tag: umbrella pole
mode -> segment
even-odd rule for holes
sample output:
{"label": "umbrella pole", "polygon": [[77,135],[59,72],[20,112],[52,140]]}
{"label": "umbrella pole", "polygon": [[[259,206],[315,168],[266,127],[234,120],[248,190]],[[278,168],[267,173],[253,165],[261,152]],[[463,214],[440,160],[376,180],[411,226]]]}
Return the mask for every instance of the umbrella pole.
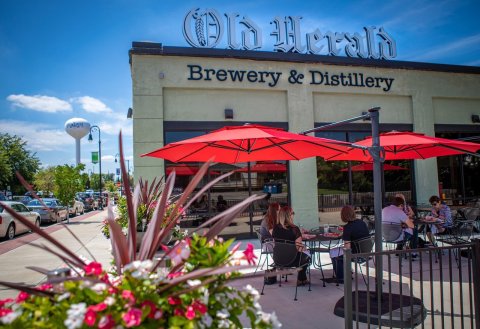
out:
{"label": "umbrella pole", "polygon": [[372,145],[370,152],[374,161],[373,173],[374,189],[374,203],[375,225],[375,251],[376,253],[375,260],[376,286],[377,300],[381,300],[383,287],[382,288],[383,280],[383,260],[381,255],[382,249],[382,191],[382,166],[381,151],[379,133],[379,115],[378,108],[374,108],[369,110],[371,117],[372,139]]}
{"label": "umbrella pole", "polygon": [[[249,161],[247,164],[248,171],[247,175],[248,183],[248,192],[249,198],[252,194],[251,177],[251,164]],[[253,236],[253,205],[251,202],[249,205],[249,220],[250,232],[250,236]]]}
{"label": "umbrella pole", "polygon": [[351,161],[348,161],[348,176],[349,194],[349,203],[352,207],[354,203],[353,196],[353,181],[352,176]]}

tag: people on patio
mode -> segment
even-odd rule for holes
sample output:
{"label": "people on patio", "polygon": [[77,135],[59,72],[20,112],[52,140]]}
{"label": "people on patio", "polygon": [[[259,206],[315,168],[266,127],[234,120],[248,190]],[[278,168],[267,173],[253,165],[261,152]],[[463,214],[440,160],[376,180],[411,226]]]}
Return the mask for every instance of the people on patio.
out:
{"label": "people on patio", "polygon": [[201,197],[200,201],[194,203],[192,206],[195,212],[207,212],[208,210],[208,198],[206,194],[205,194]]}
{"label": "people on patio", "polygon": [[303,243],[301,231],[293,222],[294,212],[290,206],[284,206],[279,209],[276,223],[270,232],[274,239],[275,240],[289,241],[290,242],[295,243],[298,251],[296,258],[289,266],[300,265],[302,269],[298,272],[297,281],[297,285],[304,285],[309,283],[307,279],[306,271],[310,263],[310,256],[305,253],[306,249]]}
{"label": "people on patio", "polygon": [[402,209],[407,216],[411,219],[413,219],[415,216],[415,214],[413,210],[410,205],[407,204],[406,199],[404,195],[400,193],[399,193],[394,196],[396,197],[400,197],[403,201],[403,209]]}
{"label": "people on patio", "polygon": [[228,207],[226,200],[224,199],[222,195],[218,195],[217,200],[216,208],[217,212],[221,212],[225,211]]}
{"label": "people on patio", "polygon": [[343,247],[333,248],[330,251],[330,255],[332,262],[334,272],[337,279],[338,283],[343,283],[344,279],[343,266],[343,248],[351,248],[353,253],[358,253],[357,245],[351,243],[365,238],[370,235],[368,227],[364,221],[356,218],[355,209],[351,206],[347,205],[342,207],[340,214],[342,222],[346,223],[343,227],[343,237],[344,243]]}
{"label": "people on patio", "polygon": [[447,205],[442,203],[440,197],[434,195],[429,198],[429,201],[432,207],[431,214],[426,219],[432,220],[437,219],[441,221],[437,224],[429,225],[427,228],[427,236],[431,243],[434,244],[434,235],[440,235],[449,234],[453,226],[453,221],[451,211]]}
{"label": "people on patio", "polygon": [[[388,223],[397,224],[401,225],[403,229],[403,234],[398,238],[396,250],[402,250],[406,242],[410,242],[410,246],[412,249],[416,249],[416,240],[414,237],[414,225],[412,220],[407,214],[404,210],[405,208],[405,202],[404,198],[400,197],[395,197],[393,203],[393,204],[382,209],[382,222]],[[411,257],[416,257],[415,252]]]}
{"label": "people on patio", "polygon": [[275,202],[269,205],[266,213],[263,218],[261,222],[260,230],[260,234],[262,239],[262,242],[269,239],[273,239],[272,235],[270,233],[273,229],[277,222],[277,217],[279,209],[280,211],[280,207],[279,203]]}

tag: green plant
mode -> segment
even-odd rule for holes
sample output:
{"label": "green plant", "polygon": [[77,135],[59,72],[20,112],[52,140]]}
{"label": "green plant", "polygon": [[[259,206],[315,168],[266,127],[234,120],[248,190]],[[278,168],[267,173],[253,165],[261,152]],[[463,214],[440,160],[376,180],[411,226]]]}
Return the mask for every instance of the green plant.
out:
{"label": "green plant", "polygon": [[[209,166],[208,162],[201,169],[176,202],[167,211],[175,177],[174,173],[168,177],[164,187],[160,193],[139,251],[136,251],[136,220],[137,208],[134,204],[128,182],[125,178],[126,206],[128,217],[128,232],[126,237],[110,212],[107,220],[110,230],[115,269],[115,274],[107,273],[97,261],[85,261],[65,246],[6,205],[1,205],[15,218],[54,245],[57,251],[48,246],[32,244],[59,256],[70,270],[66,277],[54,277],[37,287],[7,282],[0,282],[4,286],[21,290],[17,298],[0,300],[0,322],[7,328],[85,328],[96,327],[105,329],[117,327],[162,328],[243,328],[240,316],[245,313],[252,328],[271,328],[279,325],[274,314],[265,314],[258,302],[258,293],[250,285],[240,290],[227,285],[228,281],[240,277],[239,270],[249,267],[238,262],[256,263],[252,245],[248,245],[240,258],[235,257],[239,244],[229,250],[233,240],[221,241],[215,237],[252,203],[262,197],[252,196],[211,219],[188,237],[177,242],[173,247],[163,246],[161,241],[171,231],[182,212],[183,204],[186,208],[208,188],[230,174],[223,175],[206,184],[195,196],[189,197]],[[120,134],[120,151],[122,174],[126,177]],[[153,259],[161,246],[165,253],[158,259]],[[139,189],[135,189],[135,200],[139,198]],[[49,270],[36,267],[35,269],[44,272]]]}

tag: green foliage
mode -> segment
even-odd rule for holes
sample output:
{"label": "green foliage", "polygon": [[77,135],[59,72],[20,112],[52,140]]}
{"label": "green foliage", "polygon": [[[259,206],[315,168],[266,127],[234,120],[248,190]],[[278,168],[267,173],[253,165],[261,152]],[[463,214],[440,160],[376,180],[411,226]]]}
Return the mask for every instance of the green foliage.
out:
{"label": "green foliage", "polygon": [[35,174],[34,179],[34,183],[36,190],[40,190],[44,192],[46,194],[44,195],[49,195],[50,192],[54,192],[55,188],[55,167],[49,167],[45,169],[42,169]]}
{"label": "green foliage", "polygon": [[26,142],[16,135],[4,134],[0,133],[0,189],[6,189],[9,185],[13,194],[22,194],[25,190],[18,180],[14,172],[17,171],[28,181],[32,181],[34,175],[39,169],[40,162],[35,153],[28,151]]}
{"label": "green foliage", "polygon": [[83,190],[82,182],[81,173],[84,169],[84,164],[80,164],[76,166],[64,165],[55,167],[54,175],[55,187],[55,194],[58,199],[64,204],[72,205],[76,192]]}
{"label": "green foliage", "polygon": [[107,191],[111,193],[115,193],[117,190],[117,188],[114,182],[112,181],[107,181],[104,186],[104,187]]}

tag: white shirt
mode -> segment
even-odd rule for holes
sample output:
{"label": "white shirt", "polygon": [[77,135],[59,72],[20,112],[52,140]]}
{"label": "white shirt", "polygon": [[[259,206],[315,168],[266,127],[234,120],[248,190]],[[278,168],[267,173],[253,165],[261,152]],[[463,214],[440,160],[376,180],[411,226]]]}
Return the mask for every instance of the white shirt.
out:
{"label": "white shirt", "polygon": [[[382,209],[382,222],[386,222],[402,224],[406,224],[408,217],[403,210],[403,209],[398,207],[394,205],[389,206]],[[404,231],[408,233],[413,235],[413,232],[411,228],[405,228]]]}

